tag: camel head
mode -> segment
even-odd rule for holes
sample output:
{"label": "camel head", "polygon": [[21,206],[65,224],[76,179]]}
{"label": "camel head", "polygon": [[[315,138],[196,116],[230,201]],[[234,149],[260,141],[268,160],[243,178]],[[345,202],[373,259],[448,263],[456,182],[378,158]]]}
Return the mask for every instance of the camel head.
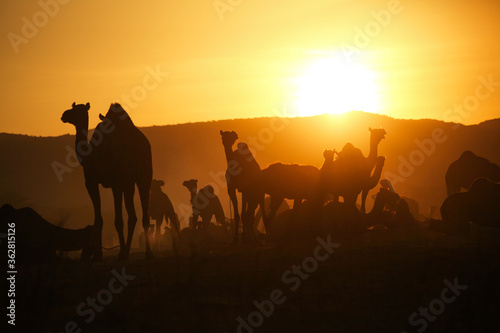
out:
{"label": "camel head", "polygon": [[372,129],[370,126],[369,131],[371,134],[371,140],[377,143],[378,143],[383,139],[385,139],[386,132],[383,128],[379,127],[378,129]]}
{"label": "camel head", "polygon": [[224,131],[220,130],[221,138],[222,138],[222,142],[225,147],[227,146],[232,147],[238,138],[238,136],[236,132],[232,131]]}
{"label": "camel head", "polygon": [[323,155],[325,161],[333,161],[335,156],[336,152],[335,150],[324,150]]}
{"label": "camel head", "polygon": [[90,103],[76,105],[76,103],[72,103],[72,108],[64,112],[61,118],[62,122],[72,124],[77,127],[88,127],[88,111],[90,108]]}
{"label": "camel head", "polygon": [[153,179],[151,183],[151,192],[156,191],[161,191],[161,187],[165,185],[165,182],[163,180],[159,180]]}
{"label": "camel head", "polygon": [[185,186],[188,190],[192,191],[197,188],[197,179],[191,179],[183,182],[183,186]]}

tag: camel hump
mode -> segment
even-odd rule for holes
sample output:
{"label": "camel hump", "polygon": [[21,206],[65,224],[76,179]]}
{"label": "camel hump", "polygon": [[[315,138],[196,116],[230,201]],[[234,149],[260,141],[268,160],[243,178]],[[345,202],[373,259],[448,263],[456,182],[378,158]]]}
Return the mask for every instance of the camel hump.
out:
{"label": "camel hump", "polygon": [[214,195],[214,189],[211,185],[207,185],[206,187],[205,185],[204,191],[210,193],[208,194]]}
{"label": "camel hump", "polygon": [[462,160],[469,160],[473,159],[477,157],[478,156],[471,151],[467,150],[461,154],[461,155],[459,159]]}
{"label": "camel hump", "polygon": [[500,185],[498,185],[492,182],[488,179],[483,177],[475,179],[469,190],[471,192],[482,192],[495,187]]}

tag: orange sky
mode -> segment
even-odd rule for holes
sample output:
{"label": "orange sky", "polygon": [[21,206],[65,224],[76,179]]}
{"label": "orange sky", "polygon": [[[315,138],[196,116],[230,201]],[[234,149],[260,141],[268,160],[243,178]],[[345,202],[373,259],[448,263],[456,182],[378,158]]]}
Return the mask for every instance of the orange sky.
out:
{"label": "orange sky", "polygon": [[[234,118],[271,116],[278,105],[289,105],[289,115],[293,115],[298,88],[295,83],[317,59],[332,57],[360,65],[375,74],[375,87],[379,113],[400,118],[430,118],[459,121],[469,124],[500,117],[500,2],[481,0],[418,1],[402,0],[380,1],[315,0],[310,2],[290,0],[242,0],[239,5],[229,7],[228,0],[187,1],[183,0],[155,1],[64,1],[55,8],[56,0],[0,2],[0,17],[3,40],[0,44],[1,67],[0,132],[46,135],[73,133],[74,129],[60,121],[60,116],[73,102],[90,104],[91,128],[98,122],[98,113],[106,113],[110,103],[118,100],[124,103],[136,125],[145,126]],[[449,108],[466,103],[471,111],[461,114]],[[499,83],[482,87],[479,76]],[[368,97],[354,91],[353,97],[362,101]],[[44,13],[41,3],[47,3],[51,16]],[[349,46],[356,47],[355,55],[348,56]],[[156,71],[169,74],[156,75],[156,81],[150,73]],[[369,32],[363,40],[358,31]],[[136,96],[126,101],[123,94]],[[38,23],[33,32],[28,25]],[[219,13],[213,6],[219,3]],[[316,113],[312,104],[310,114]]]}

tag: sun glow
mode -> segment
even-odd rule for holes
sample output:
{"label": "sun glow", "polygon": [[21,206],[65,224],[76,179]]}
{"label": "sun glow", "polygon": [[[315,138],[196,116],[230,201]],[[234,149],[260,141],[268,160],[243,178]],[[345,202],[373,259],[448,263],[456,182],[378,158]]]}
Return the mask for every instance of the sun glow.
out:
{"label": "sun glow", "polygon": [[299,116],[309,116],[326,113],[335,114],[339,114],[354,110],[374,113],[378,113],[379,107],[375,73],[358,64],[349,62],[342,57],[330,57],[315,60],[311,65],[304,70],[304,74],[295,80],[297,89],[296,94],[295,105]]}

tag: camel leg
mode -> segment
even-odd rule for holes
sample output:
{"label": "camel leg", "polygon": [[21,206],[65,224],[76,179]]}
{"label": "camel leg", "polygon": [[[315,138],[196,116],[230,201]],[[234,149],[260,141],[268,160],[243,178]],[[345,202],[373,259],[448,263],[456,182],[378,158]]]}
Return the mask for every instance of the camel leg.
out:
{"label": "camel leg", "polygon": [[257,242],[256,237],[254,232],[255,212],[259,201],[254,198],[256,197],[251,197],[247,194],[243,193],[242,196],[242,213],[243,233],[243,237],[251,242]]}
{"label": "camel leg", "polygon": [[[146,251],[145,256],[146,254],[146,259],[152,258],[154,257],[150,247],[149,232],[150,225],[149,206],[149,198],[151,182],[151,179],[146,181],[137,183],[140,197],[142,212],[142,224],[146,235],[145,239]],[[133,191],[132,194],[132,209],[133,207]],[[132,236],[134,231],[135,225],[134,221],[134,227],[132,230]],[[157,233],[160,232],[161,234],[161,229],[158,228]],[[160,222],[160,226],[163,219],[162,215]],[[137,221],[137,217],[135,217],[135,221]],[[131,243],[130,239],[129,250]],[[129,228],[130,231],[130,225]]]}
{"label": "camel leg", "polygon": [[[94,260],[102,260],[102,236],[103,220],[101,212],[101,205],[100,198],[99,187],[98,183],[90,182],[86,182],[85,184],[93,205],[94,211],[94,225],[97,231],[97,242],[95,251],[94,256]],[[89,259],[82,257],[82,260]]]}
{"label": "camel leg", "polygon": [[232,204],[233,205],[234,215],[234,236],[232,245],[236,245],[238,242],[239,227],[240,217],[238,209],[238,203],[236,193],[236,188],[232,187],[228,189],[228,193]]}
{"label": "camel leg", "polygon": [[112,188],[113,194],[115,214],[115,228],[118,234],[120,246],[120,257],[122,256],[124,251],[125,251],[126,245],[123,232],[123,225],[124,227],[123,218],[122,208],[123,200],[123,193],[120,189]]}
{"label": "camel leg", "polygon": [[193,228],[195,231],[199,229],[199,224],[198,219],[199,221],[199,215],[193,214],[192,218],[192,222]]}
{"label": "camel leg", "polygon": [[250,235],[251,242],[258,243],[258,240],[254,231],[255,229],[254,224],[255,226],[255,211],[259,203],[257,200],[250,200],[247,206],[246,220],[247,226],[247,231]]}
{"label": "camel leg", "polygon": [[283,202],[284,198],[283,197],[271,196],[270,209],[270,213],[268,219],[268,224],[270,224],[275,217],[277,211]]}
{"label": "camel leg", "polygon": [[[129,254],[135,228],[137,220],[137,218],[134,206],[133,198],[135,190],[135,188],[133,185],[124,191],[124,197],[125,205],[128,216],[128,230],[126,246],[124,253],[118,258],[124,260],[128,259]],[[146,244],[146,249],[150,248],[149,247],[149,229],[144,229],[145,240]]]}
{"label": "camel leg", "polygon": [[365,205],[367,196],[370,190],[368,189],[363,189],[362,194],[362,198],[360,210],[364,215],[366,212],[366,210]]}
{"label": "camel leg", "polygon": [[180,232],[180,224],[178,218],[175,213],[176,212],[169,212],[168,214],[168,218],[170,222],[171,226],[177,232],[178,236]]}

